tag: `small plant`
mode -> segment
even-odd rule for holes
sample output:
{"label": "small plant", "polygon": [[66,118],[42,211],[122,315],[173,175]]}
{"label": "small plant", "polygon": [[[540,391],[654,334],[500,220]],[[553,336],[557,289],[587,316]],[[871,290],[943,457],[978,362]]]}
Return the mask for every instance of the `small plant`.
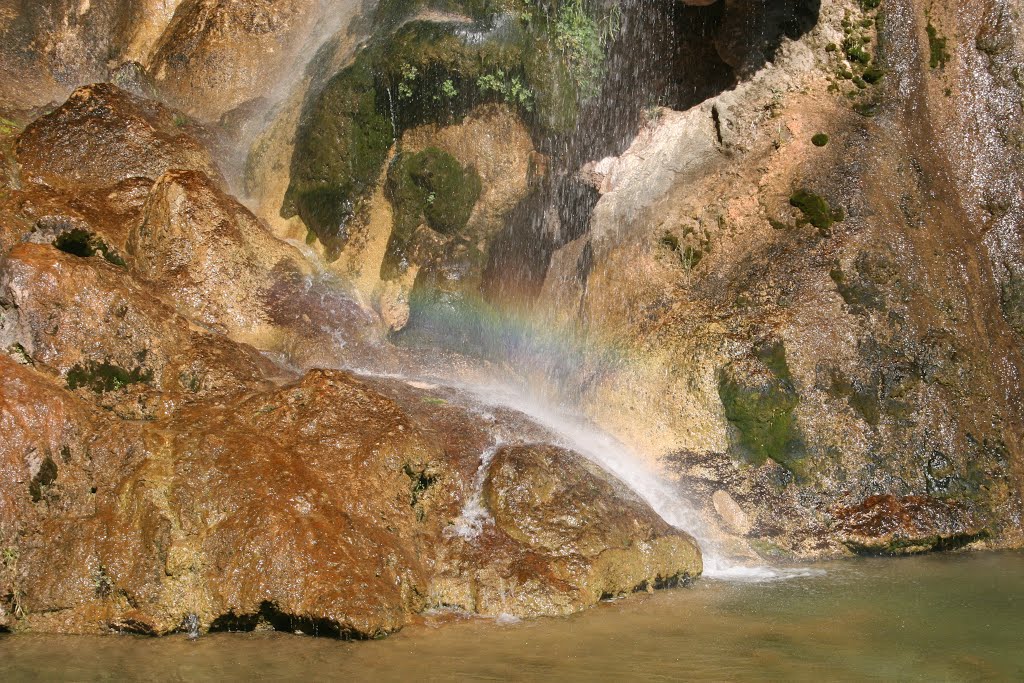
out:
{"label": "small plant", "polygon": [[398,85],[398,95],[399,99],[410,99],[413,95],[412,83],[418,78],[418,68],[407,63],[403,63],[400,68],[401,76],[401,80]]}
{"label": "small plant", "polygon": [[828,135],[824,133],[819,133],[814,135],[811,139],[813,145],[817,147],[825,147],[829,143],[830,139]]}
{"label": "small plant", "polygon": [[666,231],[660,240],[660,244],[666,247],[672,251],[677,252],[680,250],[680,243],[678,238],[670,232]]}
{"label": "small plant", "polygon": [[441,89],[442,95],[448,99],[452,99],[458,96],[458,91],[451,79],[446,79],[442,84]]}
{"label": "small plant", "polygon": [[502,69],[497,72],[480,76],[477,81],[477,87],[483,93],[494,93],[500,95],[505,102],[511,105],[520,107],[527,112],[533,111],[534,93],[516,76],[508,77]]}
{"label": "small plant", "polygon": [[884,76],[884,71],[875,63],[873,63],[866,67],[861,77],[866,82],[873,85],[879,82]]}
{"label": "small plant", "polygon": [[790,204],[802,212],[803,220],[827,235],[833,223],[841,221],[845,218],[845,214],[841,208],[833,209],[823,197],[807,190],[799,189],[790,198]]}
{"label": "small plant", "polygon": [[599,83],[604,71],[604,47],[620,34],[622,26],[622,14],[617,4],[602,18],[595,20],[586,9],[582,0],[566,0],[559,8],[552,29],[555,46],[561,51],[566,60],[570,72],[582,97],[587,98],[595,96],[599,89]]}

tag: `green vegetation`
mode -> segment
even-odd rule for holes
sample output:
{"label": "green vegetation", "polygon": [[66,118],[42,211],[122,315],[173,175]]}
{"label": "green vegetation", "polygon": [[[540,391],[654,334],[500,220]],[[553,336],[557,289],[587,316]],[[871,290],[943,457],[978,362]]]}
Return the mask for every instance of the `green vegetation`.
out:
{"label": "green vegetation", "polygon": [[0,117],[0,136],[8,136],[17,133],[21,127],[15,122],[6,118]]}
{"label": "green vegetation", "polygon": [[[884,78],[885,72],[870,48],[877,32],[881,27],[882,17],[877,11],[881,0],[862,0],[861,8],[867,15],[855,21],[848,12],[842,22],[844,37],[840,46],[825,49],[834,56],[836,81],[831,82],[830,92],[843,93],[852,101],[854,109],[865,116],[873,116],[876,111],[880,94],[870,86],[876,85]],[[852,91],[843,88],[842,81],[848,81],[857,89]]]}
{"label": "green vegetation", "polygon": [[622,17],[618,5],[613,5],[609,13],[600,18],[595,18],[595,14],[586,9],[582,0],[563,0],[551,29],[554,44],[564,55],[571,75],[584,98],[591,97],[597,94],[600,81],[604,74],[604,56],[606,44],[617,36],[621,28]]}
{"label": "green vegetation", "polygon": [[726,417],[739,434],[737,445],[742,456],[755,465],[769,458],[777,462],[791,472],[798,473],[801,469],[798,461],[803,457],[803,442],[798,430],[793,412],[799,400],[795,390],[785,356],[784,345],[780,342],[765,345],[756,350],[753,359],[731,364],[719,373],[718,389]]}
{"label": "green vegetation", "polygon": [[824,147],[828,144],[830,139],[828,135],[824,133],[819,133],[814,135],[811,139],[813,145],[817,147]]}
{"label": "green vegetation", "polygon": [[53,244],[55,248],[69,254],[85,258],[100,254],[104,259],[113,264],[123,268],[126,264],[124,260],[100,238],[89,231],[80,228],[76,228],[59,234]]}
{"label": "green vegetation", "polygon": [[108,362],[98,363],[91,361],[83,365],[77,364],[70,369],[67,374],[67,385],[69,389],[74,390],[81,388],[87,388],[97,393],[104,393],[118,390],[132,384],[152,382],[153,376],[152,370],[144,370],[138,367],[129,371]]}
{"label": "green vegetation", "polygon": [[673,233],[666,231],[665,233],[659,241],[661,245],[666,247],[672,251],[679,252],[680,248],[680,241]]}
{"label": "green vegetation", "polygon": [[798,189],[790,198],[790,205],[800,210],[803,216],[803,221],[810,224],[827,236],[833,223],[843,221],[846,213],[841,208],[833,209],[823,197],[804,189]]}
{"label": "green vegetation", "polygon": [[331,79],[307,113],[304,124],[298,129],[295,152],[292,162],[292,179],[286,195],[282,215],[299,215],[308,228],[317,235],[329,250],[337,248],[339,237],[344,239],[343,227],[360,208],[360,202],[375,184],[393,141],[395,132],[390,119],[378,109],[373,72],[368,60],[361,55],[354,64]]}
{"label": "green vegetation", "polygon": [[526,87],[518,76],[507,77],[502,69],[493,74],[486,74],[477,79],[477,87],[480,93],[497,93],[505,103],[522,108],[525,112],[532,112],[534,107],[534,93]]}
{"label": "green vegetation", "polygon": [[[574,129],[581,103],[596,94],[603,74],[607,44],[620,33],[621,15],[616,3],[609,6],[587,0],[562,0],[552,6],[508,0],[385,0],[375,14],[376,35],[349,66],[334,76],[306,105],[292,158],[291,181],[281,211],[283,217],[298,216],[333,254],[346,243],[348,222],[364,214],[367,199],[383,171],[389,150],[404,130],[428,123],[444,125],[457,122],[477,105],[499,101],[514,107],[538,135],[563,134]],[[401,21],[425,7],[469,15],[477,24]],[[486,33],[496,13],[513,11],[518,19],[493,36]]]}
{"label": "green vegetation", "polygon": [[926,27],[929,43],[930,57],[929,64],[932,69],[939,68],[944,68],[950,57],[947,47],[947,39],[939,34],[934,25],[929,21]]}
{"label": "green vegetation", "polygon": [[482,182],[475,168],[465,168],[452,156],[434,146],[414,154],[401,153],[389,168],[385,190],[394,207],[394,225],[382,269],[381,278],[389,279],[402,274],[409,243],[417,227],[424,222],[433,230],[450,237],[458,235],[465,227],[482,191]]}

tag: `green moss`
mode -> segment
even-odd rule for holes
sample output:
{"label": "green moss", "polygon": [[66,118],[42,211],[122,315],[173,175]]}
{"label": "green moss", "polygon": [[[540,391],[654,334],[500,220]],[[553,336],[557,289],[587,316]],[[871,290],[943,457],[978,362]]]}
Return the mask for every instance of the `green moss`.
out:
{"label": "green moss", "polygon": [[784,346],[779,343],[765,346],[755,352],[758,361],[747,364],[732,364],[719,373],[718,391],[726,417],[739,436],[737,445],[741,455],[754,464],[759,464],[770,458],[796,474],[801,470],[799,461],[803,456],[803,445],[793,413],[798,401],[786,360]]}
{"label": "green moss", "polygon": [[98,254],[112,264],[122,267],[126,265],[122,257],[100,238],[92,233],[83,229],[76,228],[59,234],[53,243],[56,248],[66,253],[85,258]]}
{"label": "green moss", "polygon": [[875,63],[871,63],[864,71],[861,76],[866,83],[874,85],[878,83],[884,76],[884,71]]}
{"label": "green moss", "polygon": [[812,144],[818,147],[824,147],[828,144],[830,139],[828,135],[824,133],[818,133],[811,138]]}
{"label": "green moss", "polygon": [[585,8],[583,0],[562,0],[551,28],[553,45],[564,55],[570,73],[579,91],[585,99],[597,94],[604,71],[604,48],[606,40],[615,36],[618,32],[621,16],[617,15],[618,5],[612,5],[612,12],[602,20],[607,22],[606,28],[600,24],[601,20]]}
{"label": "green moss", "polygon": [[389,118],[378,106],[375,81],[370,60],[364,51],[354,63],[330,80],[318,99],[311,106],[298,130],[289,186],[282,213],[286,218],[298,214],[309,229],[331,248],[344,238],[344,225],[360,210],[362,202],[376,182],[394,139],[394,129]]}
{"label": "green moss", "polygon": [[673,233],[666,231],[665,233],[659,241],[662,246],[666,247],[672,251],[677,252],[680,250],[680,240]]}
{"label": "green moss", "polygon": [[932,69],[939,68],[943,68],[950,59],[950,55],[947,49],[947,39],[939,34],[934,25],[929,21],[926,27],[929,43],[930,58],[929,64]]}
{"label": "green moss", "polygon": [[851,36],[843,40],[843,46],[844,52],[850,62],[862,65],[867,65],[871,60],[871,55],[863,46],[862,41]]}
{"label": "green moss", "polygon": [[152,370],[144,370],[138,367],[129,371],[108,362],[98,363],[91,361],[84,365],[77,364],[70,369],[67,374],[67,385],[69,389],[74,390],[81,388],[87,388],[97,393],[104,393],[121,389],[132,384],[152,382],[153,376]]}
{"label": "green moss", "polygon": [[829,393],[838,398],[844,398],[854,411],[868,424],[872,426],[878,426],[881,415],[881,404],[877,388],[853,382],[843,376],[837,371],[833,371]]}
{"label": "green moss", "polygon": [[697,267],[703,258],[704,254],[703,250],[690,246],[688,246],[683,249],[681,256],[684,267],[689,270]]}
{"label": "green moss", "polygon": [[449,237],[458,235],[465,227],[482,191],[482,182],[475,168],[465,168],[451,155],[434,146],[414,154],[399,154],[389,169],[385,190],[394,207],[394,225],[382,269],[382,278],[390,279],[404,272],[403,262],[408,263],[407,250],[408,244],[418,226],[423,222],[434,230]]}
{"label": "green moss", "polygon": [[799,189],[790,198],[790,204],[801,211],[804,221],[819,229],[823,234],[828,234],[833,223],[842,221],[846,216],[841,208],[833,209],[825,199],[819,195],[804,189]]}
{"label": "green moss", "polygon": [[[347,223],[364,212],[367,198],[381,175],[391,146],[406,129],[428,123],[447,124],[456,122],[477,105],[497,101],[512,105],[539,135],[564,134],[574,129],[582,101],[598,92],[608,43],[618,34],[621,19],[616,3],[607,6],[582,0],[564,0],[552,6],[508,0],[386,0],[377,8],[374,39],[357,55],[353,64],[339,73],[306,104],[293,155],[291,180],[281,212],[286,218],[298,215],[331,252],[340,249],[347,239]],[[417,21],[402,23],[425,7],[467,15],[477,23]],[[500,31],[490,31],[495,14],[514,11],[519,20],[502,23]]]}

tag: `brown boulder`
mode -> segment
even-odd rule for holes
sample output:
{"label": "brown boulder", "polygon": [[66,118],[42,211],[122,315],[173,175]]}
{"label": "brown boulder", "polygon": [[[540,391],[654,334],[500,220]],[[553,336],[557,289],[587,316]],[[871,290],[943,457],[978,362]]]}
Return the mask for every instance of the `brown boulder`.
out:
{"label": "brown boulder", "polygon": [[134,96],[110,84],[103,83],[78,88],[60,108],[32,122],[18,138],[16,153],[22,168],[23,180],[48,184],[53,187],[76,192],[109,186],[133,177],[157,178],[169,169],[197,169],[215,178],[221,177],[212,156],[197,137],[200,131],[183,116],[158,103]]}
{"label": "brown boulder", "polygon": [[680,584],[702,573],[701,553],[692,537],[664,521],[623,482],[577,454],[551,445],[525,445],[500,448],[490,463],[482,494],[494,523],[483,524],[478,535],[452,536],[449,570],[435,580],[431,597],[437,603],[457,606],[484,614],[530,616],[573,613],[596,603],[602,598]]}
{"label": "brown boulder", "polygon": [[[39,630],[92,631],[109,628],[161,634],[177,629],[188,615],[196,615],[202,628],[255,628],[262,618],[277,627],[314,629],[324,634],[370,636],[397,630],[422,608],[426,579],[421,560],[420,522],[412,504],[409,471],[423,471],[429,455],[415,429],[395,404],[343,373],[318,371],[291,385],[224,405],[205,405],[141,430],[143,457],[134,448],[113,449],[121,467],[90,496],[94,509],[83,515],[65,509],[64,497],[74,500],[77,494],[64,490],[63,464],[43,498],[32,504],[42,519],[34,534],[18,541],[18,590],[28,626]],[[15,416],[24,414],[32,396],[14,395],[5,404]],[[9,489],[10,477],[1,491],[24,501],[30,493]],[[12,390],[5,382],[0,401]],[[22,468],[22,482],[31,472]]]}
{"label": "brown boulder", "polygon": [[236,200],[222,192],[208,176],[200,172],[175,170],[162,175],[153,187],[141,221],[129,235],[127,245],[133,271],[171,301],[183,315],[211,329],[226,333],[237,339],[254,339],[270,321],[265,302],[268,292],[280,283],[297,280],[308,271],[301,254],[294,248],[275,238],[257,218]]}
{"label": "brown boulder", "polygon": [[164,96],[202,121],[216,121],[226,113],[272,90],[285,68],[292,66],[304,41],[317,26],[322,14],[321,0],[183,0],[158,44],[149,69]]}
{"label": "brown boulder", "polygon": [[272,364],[250,347],[234,343],[222,337],[194,330],[185,319],[147,292],[122,269],[97,256],[84,258],[64,253],[47,245],[23,244],[16,247],[0,266],[0,349],[16,348],[33,362],[47,366],[61,375],[70,384],[92,389],[98,401],[110,407],[129,396],[141,406],[120,405],[120,413],[152,415],[158,406],[151,404],[150,389],[194,399],[249,390],[276,373]]}
{"label": "brown boulder", "polygon": [[958,548],[988,536],[987,530],[974,518],[967,506],[959,502],[942,500],[927,496],[909,496],[901,497],[885,494],[872,496],[853,506],[835,508],[833,515],[837,522],[840,540],[853,551],[862,554],[908,554],[938,550],[948,550]]}

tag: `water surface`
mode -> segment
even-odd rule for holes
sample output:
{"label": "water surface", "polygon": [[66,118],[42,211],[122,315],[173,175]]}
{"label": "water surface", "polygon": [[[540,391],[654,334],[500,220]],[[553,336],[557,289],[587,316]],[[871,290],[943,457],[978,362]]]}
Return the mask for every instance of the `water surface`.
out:
{"label": "water surface", "polygon": [[1024,680],[1024,553],[1003,553],[888,559],[870,559],[824,564],[801,576],[766,582],[703,579],[690,587],[606,603],[573,617],[519,622],[439,616],[382,641],[349,643],[279,633],[217,634],[190,641],[180,635],[157,640],[127,636],[81,637],[26,635],[0,636],[0,680],[149,681],[301,680],[414,681],[449,680],[798,680]]}

